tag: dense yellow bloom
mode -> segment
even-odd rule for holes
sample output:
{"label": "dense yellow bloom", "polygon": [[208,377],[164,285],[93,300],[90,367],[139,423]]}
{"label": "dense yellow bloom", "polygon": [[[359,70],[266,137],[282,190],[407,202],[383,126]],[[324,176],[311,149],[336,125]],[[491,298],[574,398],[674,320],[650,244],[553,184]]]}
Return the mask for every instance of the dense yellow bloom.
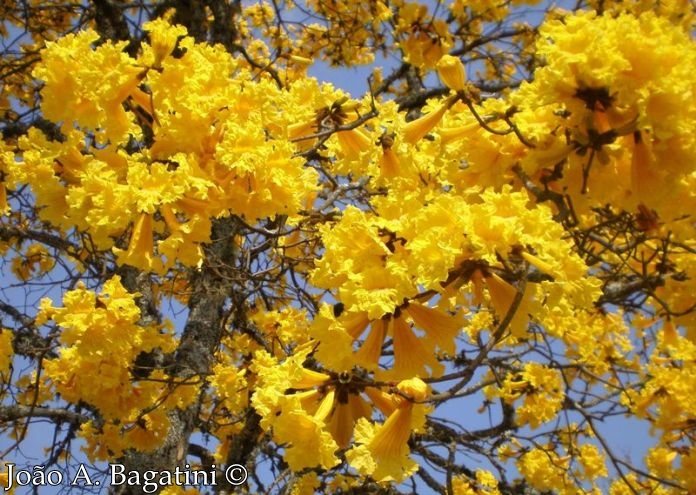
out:
{"label": "dense yellow bloom", "polygon": [[[426,69],[430,69],[434,67],[440,58],[448,52],[452,45],[452,37],[448,30],[448,26],[440,19],[428,20],[427,6],[422,4],[409,2],[404,5],[399,17],[399,25],[397,30],[405,33],[405,38],[398,44],[404,53],[404,58],[412,65]],[[414,30],[414,25],[418,26]]]}
{"label": "dense yellow bloom", "polygon": [[303,29],[297,40],[293,40],[293,44],[299,53],[314,58],[322,58],[332,65],[347,65],[371,63],[374,59],[374,52],[369,46],[372,38],[379,32],[381,23],[391,18],[391,12],[388,3],[383,1],[361,2],[338,0],[328,4],[321,1],[313,0],[306,2],[308,6],[313,9],[326,19],[328,26],[317,23],[310,24]]}
{"label": "dense yellow bloom", "polygon": [[[360,393],[361,387],[351,384],[354,377],[348,372],[332,375],[303,368],[300,364],[306,351],[279,363],[263,351],[258,351],[252,368],[260,378],[252,403],[261,416],[261,424],[266,430],[271,428],[275,442],[285,445],[284,459],[296,470],[317,465],[328,469],[339,462],[335,455],[339,447],[346,448],[354,434],[356,445],[349,454],[356,461],[351,463],[359,470],[378,470],[377,474],[384,473],[385,480],[394,473],[400,473],[394,477],[402,479],[411,473],[410,469],[400,472],[403,463],[412,466],[406,443],[411,431],[422,428],[428,408],[421,404],[428,397],[428,387],[422,380],[415,378],[401,381],[394,392],[386,393],[370,387],[364,390],[372,405],[388,418],[385,424],[377,427],[377,434],[371,424],[372,408]],[[360,467],[364,461],[369,465]]]}
{"label": "dense yellow bloom", "polygon": [[[569,160],[560,183],[568,186],[573,198],[576,212],[583,213],[594,205],[610,202],[635,210],[641,203],[657,211],[659,218],[669,221],[693,209],[693,194],[686,190],[689,176],[693,174],[696,152],[696,140],[690,131],[696,124],[696,111],[691,98],[696,86],[693,68],[696,64],[693,41],[683,29],[647,10],[638,16],[625,13],[599,16],[592,12],[580,12],[543,24],[536,52],[545,59],[546,65],[535,72],[534,82],[522,85],[511,101],[522,110],[515,118],[524,134],[543,146],[525,153],[524,166],[532,175],[554,165],[547,160]],[[573,150],[568,149],[568,142],[557,132],[558,126],[565,127],[575,144]],[[588,150],[594,147],[600,165],[590,166]],[[613,137],[599,147],[596,143],[598,136]],[[564,111],[564,118],[550,116],[549,111]]]}
{"label": "dense yellow bloom", "polygon": [[[547,58],[547,66],[537,71],[535,81],[546,91],[541,102],[568,101],[570,111],[579,111],[587,102],[582,100],[582,89],[604,89],[611,101],[608,111],[629,112],[628,119],[638,115],[638,128],[650,128],[660,140],[667,139],[694,118],[685,94],[694,84],[694,77],[690,70],[694,60],[692,43],[682,30],[676,29],[665,20],[647,12],[638,17],[627,15],[598,17],[593,13],[578,13],[563,20],[547,22],[542,29],[542,40],[537,52]],[[667,121],[666,115],[680,115],[680,119]]]}
{"label": "dense yellow bloom", "polygon": [[231,363],[218,363],[213,368],[213,376],[209,379],[210,383],[216,391],[216,395],[221,400],[223,405],[232,413],[239,411],[248,406],[248,397],[249,395],[245,369],[238,369]]}
{"label": "dense yellow bloom", "polygon": [[[667,20],[672,24],[680,26],[687,32],[693,32],[693,28],[696,23],[696,14],[691,3],[687,0],[663,0],[659,1],[651,0],[631,0],[627,2],[611,2],[607,4],[603,4],[604,12],[611,13],[611,15],[616,15],[620,13],[631,13],[637,17],[646,12],[654,13]],[[597,0],[592,0],[587,4],[595,10],[599,10]]]}
{"label": "dense yellow bloom", "polygon": [[[150,426],[140,426],[140,411],[150,407],[160,396],[168,393],[166,385],[156,381],[133,382],[130,371],[133,362],[140,353],[159,348],[164,352],[172,351],[175,344],[170,333],[162,332],[160,327],[144,327],[137,324],[141,314],[134,300],[135,296],[124,289],[117,276],[105,283],[100,296],[82,286],[66,293],[63,298],[64,307],[56,308],[44,303],[43,310],[46,316],[62,327],[59,356],[46,362],[44,366],[45,374],[62,397],[73,403],[84,402],[96,407],[107,422],[102,429],[102,447],[93,446],[89,449],[97,458],[106,459],[108,448],[132,448],[137,441],[151,449],[164,439],[167,428],[166,416],[159,409],[148,413],[156,416]],[[129,422],[137,423],[124,438],[120,432]],[[136,435],[148,432],[145,437]],[[93,433],[84,433],[90,438]],[[110,444],[110,437],[116,444]]]}
{"label": "dense yellow bloom", "polygon": [[[325,374],[306,370],[301,364],[309,350],[295,354],[280,364],[263,350],[256,353],[254,363],[254,370],[260,377],[251,403],[262,417],[261,424],[265,429],[272,429],[275,441],[279,444],[288,444],[285,450],[284,457],[293,470],[320,465],[328,470],[339,462],[335,455],[338,445],[326,428],[326,412],[315,415],[320,402],[320,393],[312,388],[328,381],[330,377]],[[289,389],[307,390],[303,393],[285,394]]]}
{"label": "dense yellow bloom", "polygon": [[[643,387],[639,390],[626,392],[621,400],[637,417],[650,419],[651,431],[661,433],[667,438],[681,438],[696,416],[696,401],[689,391],[690,384],[696,375],[696,367],[693,362],[696,357],[696,346],[690,340],[677,335],[669,342],[665,342],[663,337],[661,348],[651,354],[649,362],[640,372],[646,377]],[[671,358],[665,358],[664,352]],[[657,462],[658,456],[652,462]]]}
{"label": "dense yellow bloom", "polygon": [[33,75],[46,83],[42,91],[42,109],[46,118],[69,125],[74,122],[81,127],[101,131],[104,143],[111,138],[121,142],[128,132],[135,132],[121,103],[134,91],[139,83],[139,74],[143,71],[122,51],[127,43],[105,43],[92,50],[94,43],[99,39],[99,35],[90,29],[76,34],[70,34],[56,42],[49,42],[42,55],[42,64],[36,68]]}
{"label": "dense yellow bloom", "polygon": [[579,461],[583,469],[583,474],[586,479],[590,480],[594,480],[598,477],[606,477],[608,473],[605,459],[601,451],[594,444],[584,444],[579,448],[580,454]]}
{"label": "dense yellow bloom", "polygon": [[123,421],[116,419],[109,420],[99,427],[95,426],[94,422],[90,421],[81,425],[79,434],[86,442],[84,450],[91,460],[108,460],[114,455],[122,455],[128,449],[136,448],[145,451],[151,451],[158,447],[165,439],[169,426],[169,420],[166,414],[158,411],[152,413],[123,417]]}
{"label": "dense yellow bloom", "polygon": [[[211,219],[235,213],[252,221],[277,215],[294,216],[316,190],[317,173],[293,155],[297,147],[282,136],[299,109],[293,102],[302,99],[307,90],[301,83],[292,97],[280,91],[275,84],[266,80],[244,85],[251,78],[227,52],[218,47],[195,45],[184,29],[159,20],[146,24],[150,39],[136,59],[123,52],[125,45],[106,42],[94,47],[97,36],[89,30],[48,44],[34,75],[43,80],[45,117],[64,122],[65,142],[50,141],[35,129],[20,141],[24,161],[15,163],[8,154],[2,160],[14,182],[31,184],[40,204],[50,204],[52,208],[41,211],[45,219],[68,230],[74,227],[90,231],[92,241],[101,249],[111,249],[114,239],[132,227],[128,248],[115,249],[121,263],[161,273],[178,262],[197,267],[202,261],[201,244],[209,241]],[[127,154],[123,148],[128,139],[144,140],[144,133],[151,132],[152,146]],[[84,134],[97,133],[97,146],[90,146]],[[184,55],[171,56],[176,45]],[[70,95],[67,103],[58,93]]]}
{"label": "dense yellow bloom", "polygon": [[317,269],[313,274],[314,284],[327,287],[340,287],[339,299],[353,311],[365,310],[369,318],[376,319],[394,310],[404,299],[415,293],[416,289],[403,263],[398,251],[392,252],[380,234],[380,230],[386,224],[378,218],[370,217],[356,208],[349,207],[344,211],[340,224],[328,226],[322,230],[326,253],[317,263]]}
{"label": "dense yellow bloom", "polygon": [[250,319],[256,326],[267,338],[278,341],[284,345],[276,346],[276,357],[280,357],[285,352],[283,346],[291,342],[297,345],[301,345],[306,343],[310,340],[309,331],[310,319],[306,311],[290,307],[286,307],[276,311],[262,311],[251,314]]}

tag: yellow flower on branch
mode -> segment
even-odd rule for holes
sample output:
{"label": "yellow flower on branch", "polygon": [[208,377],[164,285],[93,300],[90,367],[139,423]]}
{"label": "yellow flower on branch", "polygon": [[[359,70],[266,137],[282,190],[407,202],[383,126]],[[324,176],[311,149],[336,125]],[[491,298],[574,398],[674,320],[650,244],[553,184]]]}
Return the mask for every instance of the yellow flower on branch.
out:
{"label": "yellow flower on branch", "polygon": [[520,373],[509,375],[504,381],[500,390],[492,393],[500,396],[507,402],[511,404],[519,399],[523,399],[523,403],[516,408],[517,415],[516,420],[519,425],[529,424],[531,428],[536,429],[544,423],[553,419],[561,408],[565,394],[562,380],[559,372],[537,363],[526,363]]}
{"label": "yellow flower on branch", "polygon": [[419,141],[439,123],[446,112],[455,100],[451,97],[442,102],[439,106],[423,116],[406,124],[403,128],[403,140],[409,144],[414,144]]}
{"label": "yellow flower on branch", "polygon": [[464,67],[460,59],[451,55],[444,55],[436,64],[438,75],[447,87],[454,91],[463,91],[466,87],[466,76]]}
{"label": "yellow flower on branch", "polygon": [[427,407],[421,404],[428,396],[428,387],[423,381],[417,378],[401,381],[397,386],[398,394],[395,398],[396,407],[382,425],[374,425],[366,419],[360,419],[357,424],[355,446],[346,453],[346,457],[351,465],[362,474],[371,476],[380,482],[394,481],[400,482],[414,473],[419,465],[409,457],[410,452],[408,441],[412,432],[420,430],[423,426]]}
{"label": "yellow flower on branch", "polygon": [[147,32],[149,37],[149,44],[144,45],[144,50],[141,59],[146,66],[156,68],[161,68],[162,62],[166,57],[170,56],[180,39],[184,40],[181,47],[192,46],[192,39],[187,37],[187,30],[183,26],[171,24],[168,19],[174,11],[170,11],[164,18],[154,19],[143,24],[143,30]]}
{"label": "yellow flower on branch", "polygon": [[368,151],[374,146],[374,144],[362,129],[358,128],[345,131],[339,131],[335,134],[343,151],[348,158],[354,158],[359,157],[361,153]]}
{"label": "yellow flower on branch", "polygon": [[126,264],[143,269],[156,272],[161,271],[163,267],[160,259],[154,255],[153,224],[152,216],[146,213],[141,213],[133,228],[128,248],[125,252],[117,248],[112,249],[117,256],[120,264]]}

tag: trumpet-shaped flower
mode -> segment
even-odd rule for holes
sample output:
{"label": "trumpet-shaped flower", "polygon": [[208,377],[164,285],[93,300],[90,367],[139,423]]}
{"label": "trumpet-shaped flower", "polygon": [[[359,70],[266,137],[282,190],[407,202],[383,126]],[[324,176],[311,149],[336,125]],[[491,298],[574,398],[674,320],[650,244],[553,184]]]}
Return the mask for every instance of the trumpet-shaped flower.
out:
{"label": "trumpet-shaped flower", "polygon": [[394,481],[399,482],[412,475],[417,469],[418,464],[409,457],[410,451],[408,443],[411,433],[423,427],[425,406],[413,402],[422,401],[426,398],[428,393],[427,385],[418,378],[401,381],[397,388],[405,397],[398,396],[397,406],[382,425],[374,425],[364,418],[358,421],[355,432],[356,437],[355,441],[356,445],[346,453],[346,457],[351,465],[362,474],[371,476],[380,482]]}
{"label": "trumpet-shaped flower", "polygon": [[145,213],[141,213],[133,229],[128,248],[125,252],[116,248],[114,250],[118,257],[120,264],[126,264],[150,271],[150,270],[157,271],[161,270],[161,264],[159,259],[155,258],[153,251],[154,247],[152,219],[151,215]]}
{"label": "trumpet-shaped flower", "polygon": [[443,116],[454,100],[450,99],[447,99],[437,107],[423,116],[404,125],[403,130],[403,140],[409,144],[414,144],[418,142],[440,122]]}

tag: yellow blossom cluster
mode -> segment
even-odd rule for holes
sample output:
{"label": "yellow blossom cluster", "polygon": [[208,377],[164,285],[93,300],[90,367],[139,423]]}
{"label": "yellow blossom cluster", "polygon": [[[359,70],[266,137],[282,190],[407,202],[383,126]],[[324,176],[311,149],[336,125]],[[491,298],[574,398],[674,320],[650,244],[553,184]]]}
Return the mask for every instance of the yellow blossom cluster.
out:
{"label": "yellow blossom cluster", "polygon": [[401,38],[399,44],[404,54],[404,59],[414,66],[432,69],[441,57],[447,53],[453,45],[453,37],[449,30],[448,24],[444,20],[430,16],[428,6],[424,4],[415,2],[404,2],[400,9],[395,34]]}
{"label": "yellow blossom cluster", "polygon": [[[286,445],[284,457],[293,471],[318,465],[328,470],[340,462],[336,455],[339,449],[348,447],[353,436],[355,445],[345,453],[349,462],[360,474],[372,476],[379,481],[402,480],[414,473],[417,465],[409,456],[408,440],[412,432],[423,428],[428,407],[423,404],[429,393],[427,384],[417,378],[402,380],[390,393],[371,386],[359,377],[347,372],[329,374],[308,369],[302,366],[310,348],[296,353],[283,362],[279,362],[263,351],[257,352],[252,369],[259,379],[252,403],[262,418],[262,426],[272,429],[274,439],[277,443]],[[381,424],[373,423],[374,413],[379,413],[386,420]]]}
{"label": "yellow blossom cluster", "polygon": [[[259,218],[296,214],[308,194],[315,189],[316,174],[293,155],[295,148],[283,132],[294,115],[288,100],[270,80],[251,82],[251,76],[222,49],[193,43],[189,37],[178,40],[183,30],[160,20],[146,24],[151,42],[135,59],[125,54],[123,44],[104,43],[94,48],[98,35],[88,30],[48,44],[35,76],[43,81],[43,111],[48,118],[61,123],[66,139],[61,142],[51,141],[35,128],[20,143],[22,162],[3,155],[3,164],[14,184],[31,184],[39,205],[51,205],[41,211],[44,219],[67,230],[74,227],[91,232],[91,239],[101,250],[112,247],[114,237],[122,240],[113,248],[120,263],[159,272],[178,263],[194,267],[202,261],[201,244],[209,240],[211,219],[234,214],[254,221]],[[172,55],[175,48],[185,52],[181,57]]]}
{"label": "yellow blossom cluster", "polygon": [[[46,361],[44,366],[45,376],[52,388],[66,400],[74,403],[83,402],[98,410],[104,423],[100,425],[89,423],[83,424],[80,433],[88,442],[87,450],[98,459],[110,458],[109,452],[120,452],[129,447],[153,449],[164,439],[168,426],[166,408],[184,405],[196,396],[191,387],[185,386],[170,389],[161,381],[166,381],[164,374],[157,379],[134,382],[130,370],[138,354],[158,349],[170,353],[177,345],[172,335],[164,326],[139,326],[140,311],[133,300],[138,296],[125,291],[117,276],[105,283],[99,296],[82,286],[66,293],[63,298],[63,307],[53,307],[49,299],[43,299],[39,319],[45,321],[49,319],[62,328],[58,357]],[[152,410],[153,403],[165,406]]]}
{"label": "yellow blossom cluster", "polygon": [[560,409],[564,398],[563,388],[560,373],[537,363],[526,363],[520,372],[507,377],[498,391],[491,391],[490,396],[499,395],[508,403],[513,403],[518,399],[523,397],[523,403],[515,408],[517,413],[516,420],[519,425],[529,425],[532,429],[536,429],[542,424],[554,418]]}
{"label": "yellow blossom cluster", "polygon": [[522,85],[511,101],[520,112],[514,118],[523,134],[531,138],[537,147],[528,152],[520,163],[529,175],[545,174],[557,163],[565,161],[564,180],[552,183],[555,190],[567,189],[572,195],[576,212],[583,213],[600,202],[620,204],[632,212],[642,205],[656,212],[660,220],[677,232],[684,230],[679,221],[684,211],[693,210],[692,178],[696,141],[691,130],[696,122],[696,112],[689,96],[696,87],[696,79],[692,70],[696,60],[689,33],[651,12],[635,15],[601,16],[587,12],[544,23],[536,53],[544,59],[546,65],[535,72],[534,82]]}

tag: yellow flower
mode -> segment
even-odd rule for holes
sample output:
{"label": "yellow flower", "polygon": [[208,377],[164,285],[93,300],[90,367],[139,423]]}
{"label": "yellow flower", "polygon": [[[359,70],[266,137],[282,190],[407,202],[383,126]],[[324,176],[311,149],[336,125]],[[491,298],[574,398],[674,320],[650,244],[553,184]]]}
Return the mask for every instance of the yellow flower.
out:
{"label": "yellow flower", "polygon": [[585,478],[589,480],[594,480],[598,477],[604,477],[608,475],[605,459],[596,446],[592,444],[584,444],[579,449],[579,461],[583,468]]}
{"label": "yellow flower", "polygon": [[370,418],[372,414],[372,409],[360,394],[348,394],[347,403],[338,398],[334,403],[335,407],[327,427],[340,448],[346,448],[353,436],[354,427],[357,421],[361,418]]}
{"label": "yellow flower", "polygon": [[[502,321],[508,314],[519,291],[513,286],[494,273],[489,273],[485,278],[485,282],[489,292],[491,303],[499,320]],[[523,336],[526,331],[527,323],[528,318],[523,299],[515,310],[509,325],[510,330],[514,336]]]}
{"label": "yellow flower", "polygon": [[446,100],[435,109],[423,116],[406,124],[403,128],[403,141],[410,144],[414,144],[419,141],[439,123],[445,113],[451,105],[453,101],[451,98]]}
{"label": "yellow flower", "polygon": [[146,270],[160,271],[162,268],[161,260],[154,255],[154,244],[153,235],[152,216],[146,213],[141,213],[133,229],[128,248],[125,252],[117,248],[112,249],[118,257],[119,264],[126,264]]}
{"label": "yellow flower", "polygon": [[499,394],[504,400],[511,404],[523,396],[523,403],[517,407],[516,422],[521,425],[529,424],[531,428],[536,429],[542,424],[553,419],[561,408],[564,397],[563,383],[559,372],[536,363],[526,363],[521,373],[508,376],[504,382]]}
{"label": "yellow flower", "polygon": [[3,378],[3,383],[9,375],[12,362],[12,358],[14,354],[13,345],[13,332],[8,329],[4,329],[0,327],[0,374]]}
{"label": "yellow flower", "polygon": [[248,398],[249,394],[248,385],[246,377],[246,369],[239,369],[231,363],[217,363],[213,368],[213,375],[210,379],[210,383],[214,388],[223,405],[233,414],[248,406]]}
{"label": "yellow flower", "polygon": [[404,311],[407,315],[411,317],[416,325],[427,332],[424,339],[431,340],[443,351],[452,354],[455,352],[455,339],[462,330],[464,323],[461,317],[450,315],[436,308],[431,308],[419,303],[410,303]]}
{"label": "yellow flower", "polygon": [[412,379],[402,380],[397,386],[397,390],[405,395],[410,400],[417,402],[423,402],[428,397],[429,391],[428,385],[419,378],[410,378]]}
{"label": "yellow flower", "polygon": [[444,144],[467,138],[472,139],[480,128],[480,124],[475,121],[474,122],[460,126],[439,129],[437,133],[440,138],[441,143]]}
{"label": "yellow flower", "polygon": [[353,312],[366,311],[370,320],[376,320],[391,312],[407,298],[416,293],[417,289],[399,252],[400,246],[391,246],[381,233],[384,223],[382,219],[367,214],[350,205],[344,211],[340,221],[320,228],[325,249],[324,254],[316,263],[316,267],[311,276],[314,284],[328,288],[339,287],[338,299]]}
{"label": "yellow flower", "polygon": [[375,369],[377,366],[382,353],[382,347],[392,324],[392,318],[388,317],[384,317],[376,321],[372,322],[370,332],[355,356],[356,362],[361,364],[368,369]]}
{"label": "yellow flower", "polygon": [[555,452],[536,448],[524,454],[517,462],[518,469],[530,486],[539,490],[561,490],[568,486],[573,486],[573,484],[568,478],[568,459],[559,457]]}
{"label": "yellow flower", "polygon": [[380,169],[385,178],[392,178],[396,176],[400,175],[402,169],[401,162],[399,158],[392,148],[385,148],[380,158]]}
{"label": "yellow flower", "polygon": [[273,430],[274,438],[280,443],[289,443],[285,450],[284,458],[292,470],[297,471],[310,467],[321,466],[326,469],[330,469],[340,462],[334,453],[338,450],[338,446],[329,432],[324,429],[325,425],[323,421],[308,414],[301,409],[282,411],[273,422]]}
{"label": "yellow flower", "polygon": [[423,31],[418,31],[409,35],[404,41],[400,42],[400,46],[404,52],[405,58],[410,64],[421,67],[433,68],[437,62],[448,50],[451,44],[447,36],[441,37],[434,33],[430,33]]}
{"label": "yellow flower", "polygon": [[444,365],[438,361],[436,353],[434,353],[432,344],[416,335],[404,317],[399,317],[392,320],[392,330],[394,354],[394,369],[385,372],[385,376],[395,379],[416,375],[427,376],[431,374],[436,376],[444,371]]}
{"label": "yellow flower", "polygon": [[150,65],[155,68],[160,68],[163,60],[172,53],[179,39],[188,35],[186,28],[182,26],[172,26],[168,20],[170,16],[149,21],[143,24],[143,30],[149,33],[149,45],[144,45],[144,52],[142,56],[147,65]]}
{"label": "yellow flower", "polygon": [[[393,481],[400,482],[414,473],[419,465],[409,457],[410,451],[407,443],[412,431],[421,428],[424,423],[423,406],[414,404],[412,400],[424,400],[427,395],[428,386],[419,379],[415,378],[400,383],[397,387],[403,394],[413,394],[411,399],[401,397],[397,399],[397,406],[382,425],[375,426],[363,418],[358,421],[355,432],[355,446],[346,453],[346,457],[351,465],[362,474],[371,476],[380,482]],[[417,414],[413,411],[416,408],[420,409]]]}
{"label": "yellow flower", "polygon": [[340,131],[335,134],[343,151],[348,158],[354,158],[359,157],[361,153],[369,150],[374,144],[362,129],[357,128],[346,131]]}
{"label": "yellow flower", "polygon": [[[166,387],[166,380],[133,382],[130,370],[136,357],[142,352],[148,352],[159,347],[164,352],[172,352],[175,344],[170,333],[162,331],[163,327],[145,327],[137,324],[141,314],[134,298],[139,295],[126,292],[118,276],[106,281],[100,295],[79,286],[63,296],[63,308],[50,308],[43,302],[42,309],[62,330],[59,340],[61,345],[58,357],[45,361],[45,374],[65,400],[75,403],[83,401],[99,409],[102,416],[108,419],[120,418],[126,421],[132,414],[134,422],[141,410],[154,404]],[[92,379],[96,374],[101,378],[96,382]],[[128,339],[121,338],[124,333],[128,335]]]}
{"label": "yellow flower", "polygon": [[459,58],[449,55],[444,55],[436,64],[438,75],[447,87],[454,91],[463,91],[466,86],[466,78],[464,66]]}
{"label": "yellow flower", "polygon": [[555,271],[553,267],[549,263],[545,262],[527,251],[522,250],[520,254],[526,261],[535,267],[542,272],[549,275],[555,275]]}

